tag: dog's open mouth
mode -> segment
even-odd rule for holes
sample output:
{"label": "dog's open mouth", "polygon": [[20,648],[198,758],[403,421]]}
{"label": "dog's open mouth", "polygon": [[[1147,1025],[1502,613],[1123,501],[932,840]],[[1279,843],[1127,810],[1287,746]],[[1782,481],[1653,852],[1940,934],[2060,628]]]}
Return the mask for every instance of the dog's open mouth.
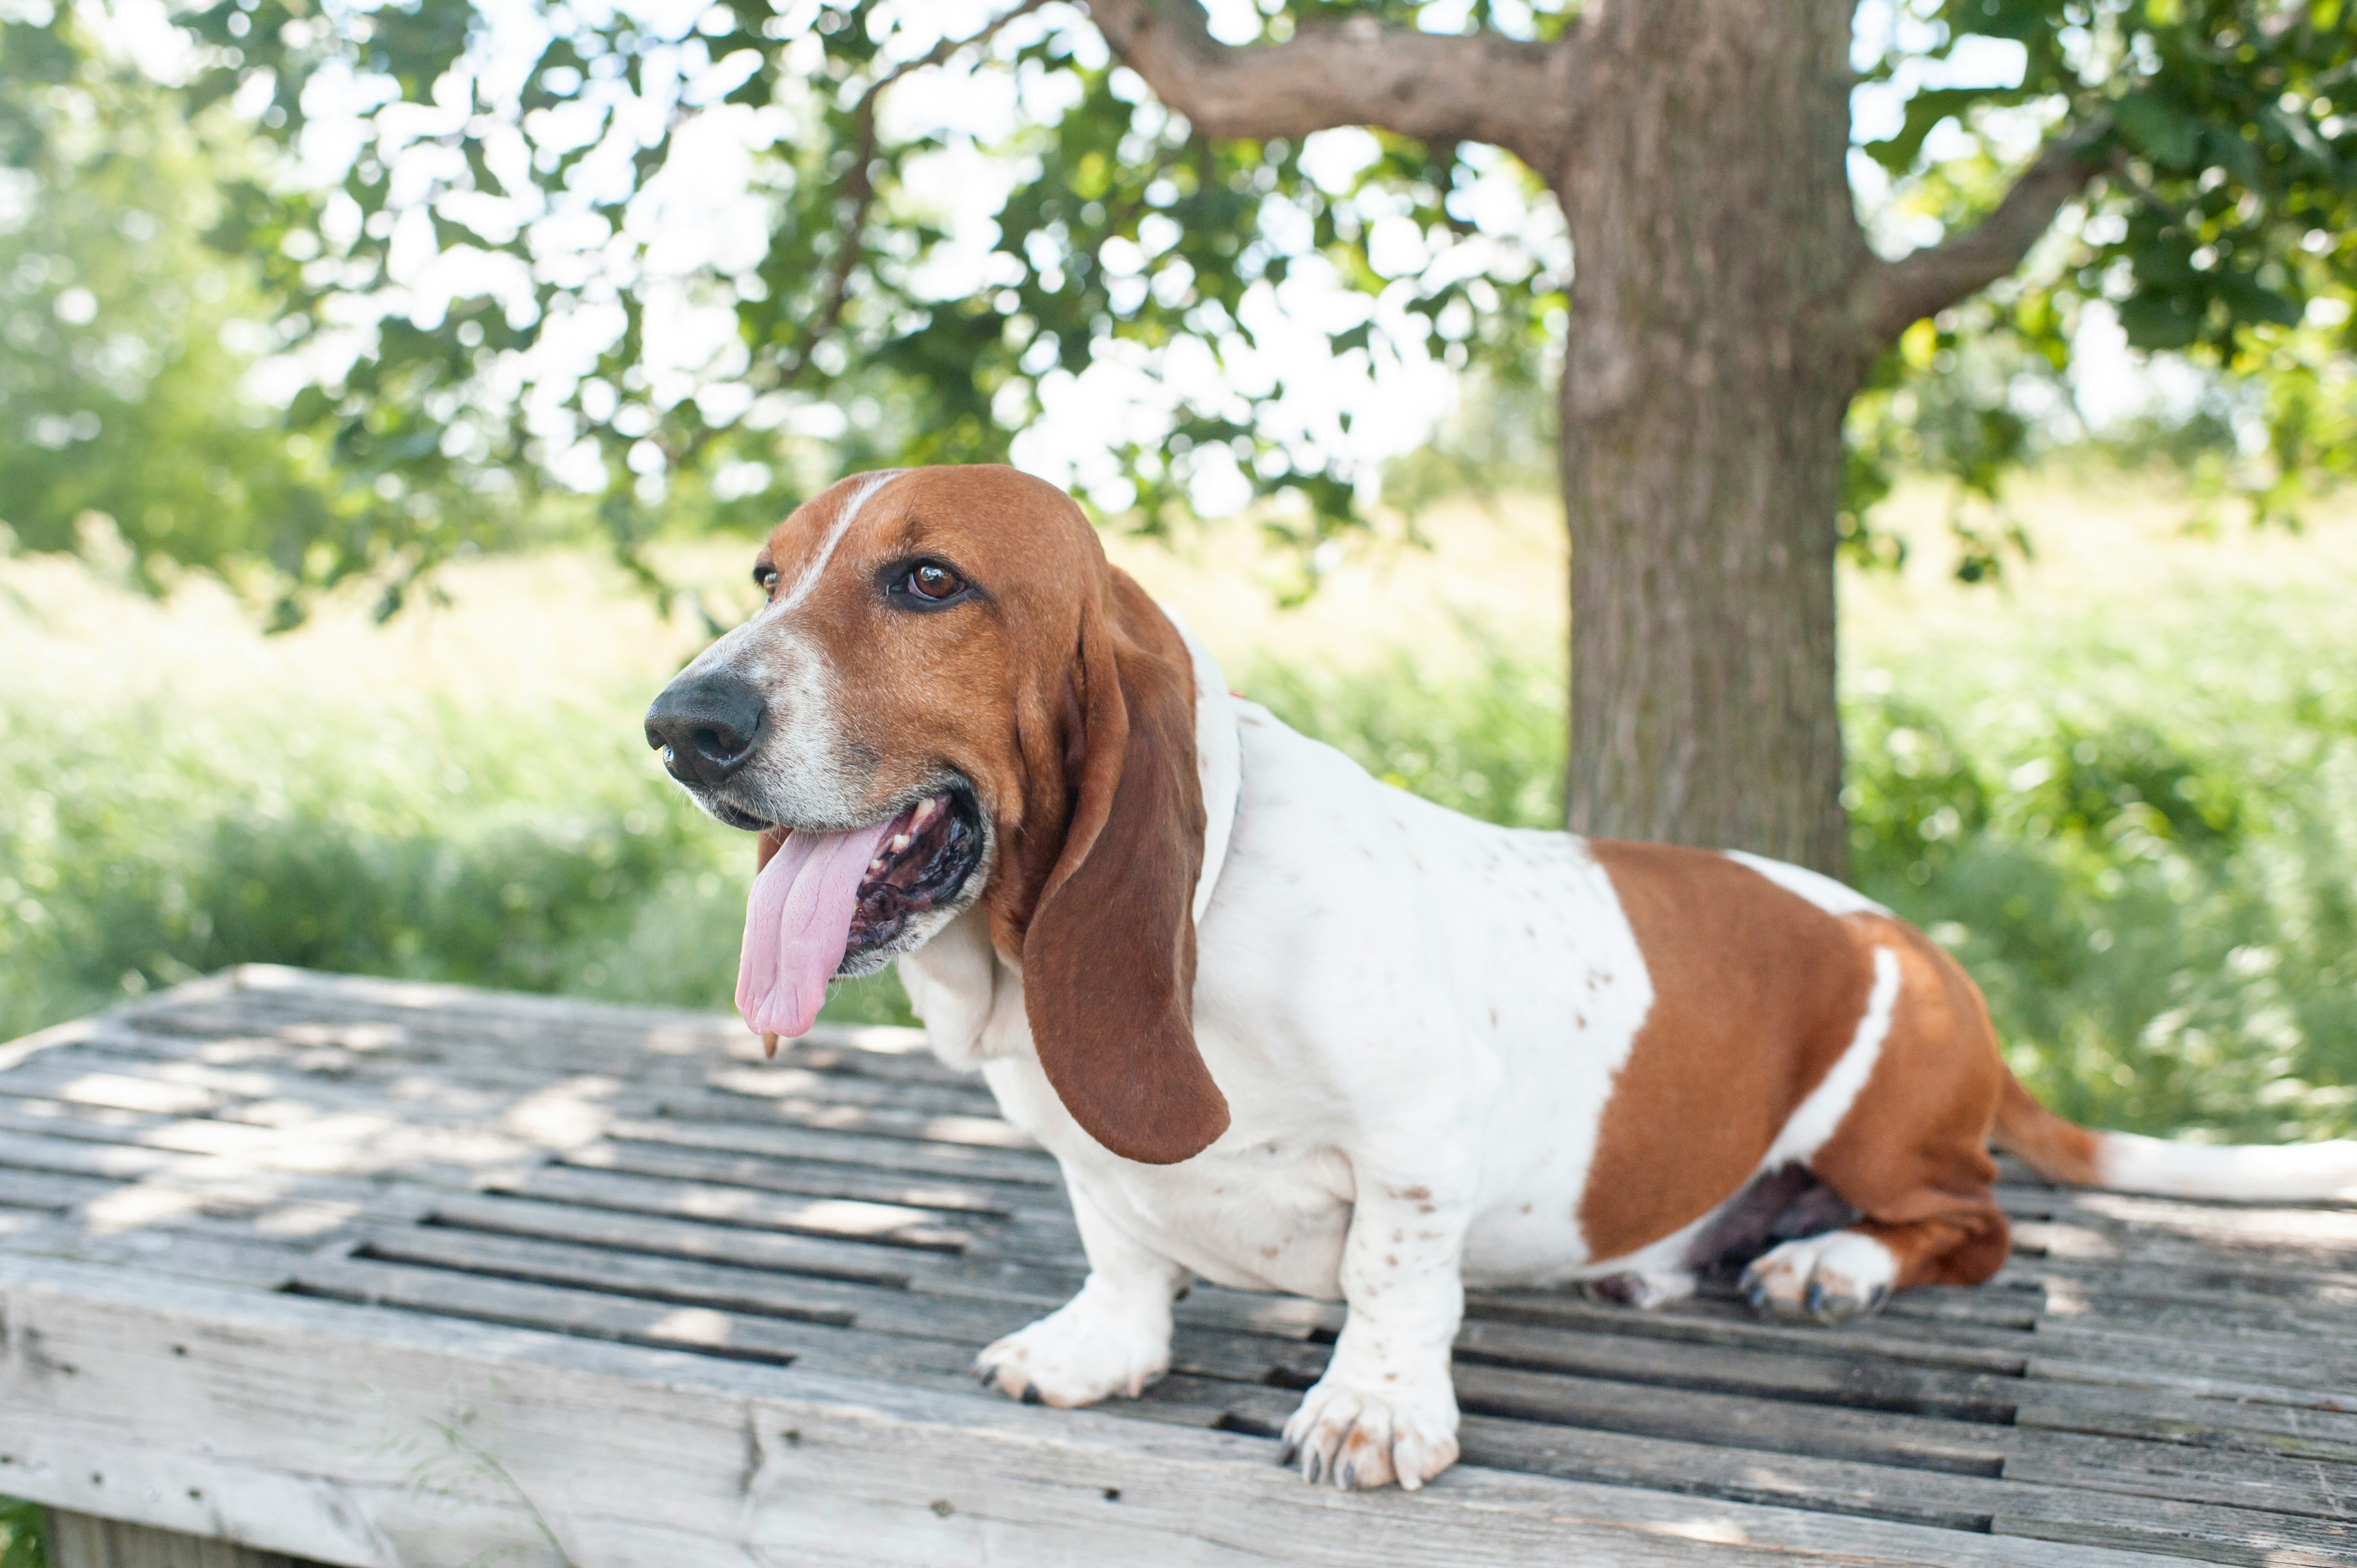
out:
{"label": "dog's open mouth", "polygon": [[900,940],[909,919],[955,897],[981,856],[982,839],[973,806],[959,790],[944,789],[920,800],[894,819],[877,854],[868,861],[856,890],[856,902],[848,932],[845,965]]}
{"label": "dog's open mouth", "polygon": [[737,1004],[748,1026],[766,1036],[800,1036],[809,1031],[833,979],[873,972],[903,939],[912,919],[957,898],[983,857],[984,841],[978,811],[963,788],[931,791],[883,822],[839,832],[792,831],[756,879],[748,898]]}

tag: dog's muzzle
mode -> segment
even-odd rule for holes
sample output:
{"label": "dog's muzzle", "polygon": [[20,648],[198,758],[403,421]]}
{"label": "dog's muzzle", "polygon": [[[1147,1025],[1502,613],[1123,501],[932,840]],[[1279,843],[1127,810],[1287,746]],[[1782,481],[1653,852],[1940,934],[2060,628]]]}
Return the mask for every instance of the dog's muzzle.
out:
{"label": "dog's muzzle", "polygon": [[717,787],[741,769],[758,751],[768,731],[767,707],[759,690],[740,677],[717,671],[673,681],[651,705],[644,724],[649,746],[660,749],[666,770],[683,785]]}

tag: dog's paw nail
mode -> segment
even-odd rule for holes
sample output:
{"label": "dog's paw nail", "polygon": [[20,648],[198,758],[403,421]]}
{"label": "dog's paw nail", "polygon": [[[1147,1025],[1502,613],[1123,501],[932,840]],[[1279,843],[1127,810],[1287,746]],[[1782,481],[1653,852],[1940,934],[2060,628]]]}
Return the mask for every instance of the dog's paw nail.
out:
{"label": "dog's paw nail", "polygon": [[1038,1386],[1034,1384],[1027,1384],[1021,1395],[1021,1402],[1028,1404],[1039,1404],[1044,1402]]}
{"label": "dog's paw nail", "polygon": [[1299,1445],[1288,1439],[1282,1442],[1277,1455],[1276,1464],[1281,1467],[1290,1466],[1297,1456]]}

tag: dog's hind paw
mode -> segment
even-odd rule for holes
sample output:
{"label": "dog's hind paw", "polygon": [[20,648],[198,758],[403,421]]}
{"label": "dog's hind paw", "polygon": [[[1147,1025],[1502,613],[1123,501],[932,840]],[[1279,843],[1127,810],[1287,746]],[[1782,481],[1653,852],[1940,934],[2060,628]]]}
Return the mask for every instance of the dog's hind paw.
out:
{"label": "dog's hind paw", "polygon": [[1889,1248],[1874,1238],[1856,1230],[1838,1230],[1781,1243],[1749,1265],[1741,1285],[1750,1305],[1762,1315],[1778,1320],[1830,1325],[1878,1309],[1888,1298],[1896,1280],[1897,1261]]}

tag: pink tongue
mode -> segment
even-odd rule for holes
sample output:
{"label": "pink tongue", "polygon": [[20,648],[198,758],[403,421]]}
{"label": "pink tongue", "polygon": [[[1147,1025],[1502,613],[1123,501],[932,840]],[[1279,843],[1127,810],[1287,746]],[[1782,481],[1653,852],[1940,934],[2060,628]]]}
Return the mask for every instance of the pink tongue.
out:
{"label": "pink tongue", "polygon": [[898,823],[898,818],[866,828],[824,835],[794,831],[758,876],[748,899],[736,1004],[749,1027],[756,1032],[797,1037],[809,1031],[825,998],[825,988],[844,958],[864,870]]}

